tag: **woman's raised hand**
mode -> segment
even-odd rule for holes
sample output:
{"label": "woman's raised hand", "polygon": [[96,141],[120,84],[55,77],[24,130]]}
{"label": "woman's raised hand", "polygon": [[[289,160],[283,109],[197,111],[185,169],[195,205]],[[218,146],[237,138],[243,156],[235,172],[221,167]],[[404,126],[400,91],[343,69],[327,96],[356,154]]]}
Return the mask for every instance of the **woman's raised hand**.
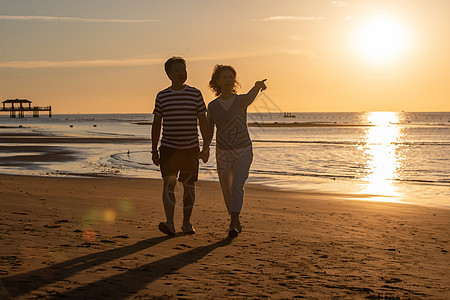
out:
{"label": "woman's raised hand", "polygon": [[265,81],[268,79],[265,79],[261,81],[257,81],[255,84],[255,85],[258,89],[263,91],[264,90],[267,88],[265,84]]}

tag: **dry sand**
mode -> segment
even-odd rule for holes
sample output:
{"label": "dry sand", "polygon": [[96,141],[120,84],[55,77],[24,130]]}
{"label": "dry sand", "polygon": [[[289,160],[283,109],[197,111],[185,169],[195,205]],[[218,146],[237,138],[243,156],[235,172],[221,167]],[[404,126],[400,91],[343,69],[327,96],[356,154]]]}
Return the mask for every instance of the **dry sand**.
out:
{"label": "dry sand", "polygon": [[[333,297],[356,299],[366,298],[373,299],[398,297],[402,299],[450,299],[450,262],[449,258],[450,210],[445,209],[398,204],[351,200],[351,195],[282,191],[249,185],[246,190],[246,198],[242,216],[244,232],[232,241],[225,239],[228,219],[217,182],[198,182],[198,198],[192,220],[197,230],[195,235],[178,234],[172,238],[166,237],[157,230],[157,225],[164,218],[160,196],[161,180],[116,178],[60,178],[0,175],[0,299],[11,298],[23,299],[36,298],[92,299],[205,298],[286,298],[329,299]],[[177,206],[176,225],[179,230],[181,219],[181,208]]]}

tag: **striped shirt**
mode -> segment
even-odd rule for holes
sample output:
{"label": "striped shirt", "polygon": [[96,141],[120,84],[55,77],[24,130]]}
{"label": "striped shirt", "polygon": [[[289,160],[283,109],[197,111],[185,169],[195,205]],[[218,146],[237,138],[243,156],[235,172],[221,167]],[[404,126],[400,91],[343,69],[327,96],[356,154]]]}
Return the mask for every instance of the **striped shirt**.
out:
{"label": "striped shirt", "polygon": [[153,113],[155,115],[161,116],[163,120],[163,125],[161,145],[176,149],[187,149],[199,147],[197,123],[198,116],[205,114],[207,110],[201,93],[198,89],[186,85],[184,89],[177,91],[173,90],[169,87],[159,92],[156,97],[155,106]]}

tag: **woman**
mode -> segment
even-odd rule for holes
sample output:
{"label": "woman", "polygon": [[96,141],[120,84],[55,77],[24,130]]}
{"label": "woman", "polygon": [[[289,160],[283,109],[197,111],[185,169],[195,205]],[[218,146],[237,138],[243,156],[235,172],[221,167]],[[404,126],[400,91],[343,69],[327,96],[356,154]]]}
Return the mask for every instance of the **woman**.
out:
{"label": "woman", "polygon": [[[214,132],[214,124],[217,128],[216,139],[216,158],[218,175],[226,206],[231,219],[228,236],[231,238],[237,237],[242,229],[239,217],[243,205],[244,189],[244,184],[248,177],[251,163],[253,158],[252,145],[247,126],[247,108],[255,99],[260,90],[266,90],[265,79],[261,81],[257,81],[252,89],[246,94],[240,95],[236,94],[238,83],[235,69],[231,66],[223,65],[216,65],[209,83],[209,87],[214,91],[217,98],[208,104],[208,116],[210,137],[204,142],[209,145],[212,139]],[[202,158],[207,159],[209,149],[205,149],[201,154]]]}

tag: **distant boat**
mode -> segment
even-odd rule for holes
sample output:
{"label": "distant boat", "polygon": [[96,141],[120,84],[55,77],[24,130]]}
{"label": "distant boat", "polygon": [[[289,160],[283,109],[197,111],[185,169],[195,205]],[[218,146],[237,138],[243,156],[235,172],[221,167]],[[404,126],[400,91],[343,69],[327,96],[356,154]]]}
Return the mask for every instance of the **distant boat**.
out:
{"label": "distant boat", "polygon": [[297,117],[293,114],[289,112],[284,112],[284,113],[283,117],[288,118],[294,118]]}

